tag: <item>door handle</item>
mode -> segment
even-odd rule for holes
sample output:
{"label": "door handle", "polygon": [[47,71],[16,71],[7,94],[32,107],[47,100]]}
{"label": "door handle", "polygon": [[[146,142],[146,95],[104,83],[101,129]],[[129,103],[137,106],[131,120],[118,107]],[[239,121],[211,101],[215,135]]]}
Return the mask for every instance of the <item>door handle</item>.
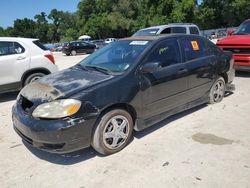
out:
{"label": "door handle", "polygon": [[17,57],[17,60],[22,60],[26,58],[25,56],[21,56]]}
{"label": "door handle", "polygon": [[182,75],[187,73],[188,71],[189,70],[182,68],[184,69],[180,69],[177,73],[177,75]]}

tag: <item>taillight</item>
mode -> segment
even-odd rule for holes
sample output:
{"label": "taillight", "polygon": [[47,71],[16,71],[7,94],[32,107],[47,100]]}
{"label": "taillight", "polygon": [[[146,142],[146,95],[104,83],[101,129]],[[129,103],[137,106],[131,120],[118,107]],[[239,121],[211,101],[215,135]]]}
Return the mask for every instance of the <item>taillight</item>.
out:
{"label": "taillight", "polygon": [[53,55],[52,54],[48,54],[44,56],[49,59],[53,64],[55,64],[55,60]]}

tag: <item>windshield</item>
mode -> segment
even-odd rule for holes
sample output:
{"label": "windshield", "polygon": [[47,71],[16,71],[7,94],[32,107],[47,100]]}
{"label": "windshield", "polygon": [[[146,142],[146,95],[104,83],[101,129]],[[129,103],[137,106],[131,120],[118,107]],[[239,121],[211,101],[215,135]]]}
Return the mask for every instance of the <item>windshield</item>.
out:
{"label": "windshield", "polygon": [[236,31],[234,34],[235,35],[246,35],[250,34],[250,21],[245,21],[245,23],[244,21]]}
{"label": "windshield", "polygon": [[80,64],[84,67],[88,68],[89,67],[97,68],[113,72],[122,72],[126,70],[137,60],[144,50],[150,43],[152,41],[148,41],[142,40],[141,41],[137,40],[131,41],[133,40],[122,40],[120,41],[114,42],[100,49],[89,56],[80,62]]}
{"label": "windshield", "polygon": [[159,30],[160,29],[142,29],[144,30],[140,30],[133,35],[134,36],[149,36],[156,35]]}

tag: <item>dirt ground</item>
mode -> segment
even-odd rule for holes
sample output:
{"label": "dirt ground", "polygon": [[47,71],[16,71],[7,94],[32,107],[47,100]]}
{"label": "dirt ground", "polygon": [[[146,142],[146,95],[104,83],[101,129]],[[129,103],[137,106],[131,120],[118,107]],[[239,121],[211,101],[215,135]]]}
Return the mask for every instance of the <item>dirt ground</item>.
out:
{"label": "dirt ground", "polygon": [[[51,154],[26,146],[12,128],[11,113],[11,108],[15,101],[17,93],[9,93],[0,95],[0,177],[1,187],[59,187],[63,188],[74,187],[78,188],[107,187],[122,187],[126,188],[149,187],[159,188],[166,187],[208,187],[245,188],[250,187],[250,79],[250,73],[239,73],[235,79],[236,91],[232,94],[227,96],[221,103],[214,105],[203,105],[183,113],[174,116],[141,132],[134,134],[134,139],[125,149],[118,153],[107,157],[103,157],[97,154],[94,150],[90,148],[74,153],[63,155]],[[76,63],[86,56],[83,55],[72,57],[67,57],[57,53],[55,57],[60,70]]]}

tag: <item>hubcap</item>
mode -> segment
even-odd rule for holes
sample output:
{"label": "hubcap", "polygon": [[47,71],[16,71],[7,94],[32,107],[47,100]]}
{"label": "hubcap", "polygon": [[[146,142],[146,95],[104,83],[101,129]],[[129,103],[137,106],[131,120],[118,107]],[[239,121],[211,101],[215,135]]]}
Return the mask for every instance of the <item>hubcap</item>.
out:
{"label": "hubcap", "polygon": [[106,147],[110,149],[114,149],[118,148],[124,144],[128,137],[129,131],[129,123],[126,117],[119,115],[112,118],[106,123],[103,134],[103,141]]}
{"label": "hubcap", "polygon": [[218,81],[215,86],[214,88],[213,95],[214,101],[217,102],[221,100],[223,98],[224,94],[224,83],[222,81]]}

